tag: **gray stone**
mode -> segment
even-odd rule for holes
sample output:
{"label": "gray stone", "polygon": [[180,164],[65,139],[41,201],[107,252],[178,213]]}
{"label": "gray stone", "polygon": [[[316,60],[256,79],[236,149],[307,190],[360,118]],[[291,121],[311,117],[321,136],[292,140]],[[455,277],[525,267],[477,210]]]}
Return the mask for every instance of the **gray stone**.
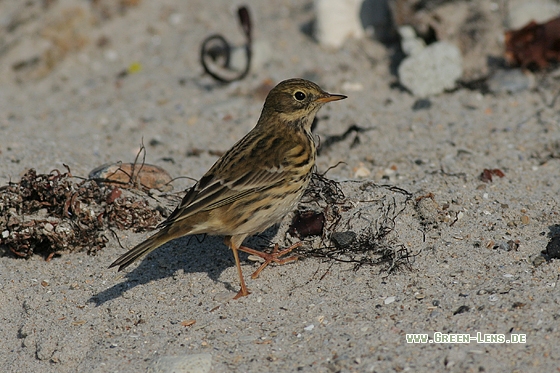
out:
{"label": "gray stone", "polygon": [[163,356],[154,361],[149,368],[147,372],[154,373],[206,373],[211,370],[212,354],[202,353],[201,354],[197,354],[177,356]]}
{"label": "gray stone", "polygon": [[456,80],[460,78],[462,74],[462,59],[460,50],[454,45],[444,42],[435,42],[419,52],[406,58],[399,67],[398,72],[401,84],[411,91],[415,96],[424,97],[441,93],[445,90],[454,88]]}
{"label": "gray stone", "polygon": [[513,69],[511,70],[499,70],[488,80],[488,87],[490,91],[495,93],[504,92],[512,93],[534,88],[535,84],[535,79],[533,74],[529,71],[525,72],[520,69]]}
{"label": "gray stone", "polygon": [[351,231],[346,231],[344,232],[333,232],[331,236],[331,240],[334,242],[336,246],[340,248],[344,248],[348,246],[354,241],[356,237],[356,233]]}

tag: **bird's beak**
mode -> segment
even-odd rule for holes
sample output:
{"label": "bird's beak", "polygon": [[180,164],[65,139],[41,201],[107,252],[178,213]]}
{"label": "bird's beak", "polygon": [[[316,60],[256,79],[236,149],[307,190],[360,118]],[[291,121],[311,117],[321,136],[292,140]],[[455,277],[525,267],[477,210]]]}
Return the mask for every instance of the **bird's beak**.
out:
{"label": "bird's beak", "polygon": [[321,103],[325,103],[333,101],[341,100],[347,98],[347,96],[338,94],[334,94],[326,93],[325,94],[318,98],[316,101]]}

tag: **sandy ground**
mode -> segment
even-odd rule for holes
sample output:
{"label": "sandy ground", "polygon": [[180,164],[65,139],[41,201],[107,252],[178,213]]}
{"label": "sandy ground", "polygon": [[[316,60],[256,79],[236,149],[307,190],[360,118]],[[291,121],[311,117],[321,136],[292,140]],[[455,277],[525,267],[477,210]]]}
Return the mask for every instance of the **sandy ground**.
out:
{"label": "sandy ground", "polygon": [[[411,268],[388,274],[379,267],[364,267],[355,272],[352,265],[312,258],[266,269],[257,280],[247,278],[258,265],[244,258],[243,267],[252,295],[236,301],[228,301],[239,287],[233,257],[220,238],[209,238],[201,243],[186,238],[170,243],[121,274],[106,267],[124,251],[114,240],[95,257],[82,252],[57,257],[47,263],[39,255],[23,261],[5,251],[0,260],[0,370],[15,372],[134,372],[158,369],[163,357],[201,355],[211,360],[212,372],[279,372],[296,371],[331,372],[434,371],[552,371],[560,361],[558,324],[560,295],[558,261],[538,260],[553,234],[558,234],[560,191],[560,100],[555,100],[560,82],[550,75],[540,76],[537,90],[497,96],[461,89],[431,99],[431,107],[413,111],[416,98],[395,86],[396,78],[390,71],[391,55],[386,47],[371,40],[350,41],[339,51],[324,50],[302,31],[314,17],[309,2],[285,1],[270,5],[257,1],[247,1],[255,19],[256,39],[269,44],[273,51],[266,65],[239,82],[221,88],[204,75],[198,61],[199,44],[205,36],[219,31],[237,44],[244,42],[229,1],[146,1],[95,25],[80,20],[86,40],[80,50],[72,51],[37,79],[11,70],[6,55],[0,80],[0,184],[16,179],[31,166],[44,174],[67,163],[75,175],[86,176],[90,170],[106,162],[133,161],[142,141],[147,145],[147,162],[162,166],[174,176],[200,177],[217,160],[215,155],[186,156],[191,148],[226,150],[255,125],[264,97],[253,92],[268,78],[275,82],[292,77],[309,77],[328,91],[350,96],[321,110],[316,134],[323,137],[344,132],[351,124],[373,128],[359,135],[360,144],[351,147],[354,136],[332,146],[317,159],[320,172],[341,161],[346,162],[328,173],[338,181],[355,180],[357,168],[371,173],[362,180],[398,186],[418,197],[432,194],[434,199],[405,205],[390,240],[416,254]],[[406,333],[440,333],[525,335],[527,343],[445,343],[407,344]],[[121,244],[130,248],[147,236],[119,231]],[[484,184],[478,177],[484,169],[501,169],[505,176]],[[349,199],[366,198],[348,181],[341,184]],[[137,62],[142,70],[117,80],[117,74]],[[31,17],[28,25],[47,25],[48,14]],[[67,0],[55,6],[73,8],[83,2]],[[177,191],[191,184],[187,178],[174,183]],[[0,15],[17,8],[2,1]],[[30,26],[20,33],[41,34]],[[96,45],[103,36],[109,41],[104,47]],[[369,204],[373,215],[377,204]]]}

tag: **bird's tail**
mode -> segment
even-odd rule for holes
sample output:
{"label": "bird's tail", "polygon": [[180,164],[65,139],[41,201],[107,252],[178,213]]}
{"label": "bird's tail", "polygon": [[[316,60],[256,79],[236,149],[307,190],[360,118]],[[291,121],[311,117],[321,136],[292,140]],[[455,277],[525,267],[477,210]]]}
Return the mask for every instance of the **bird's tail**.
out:
{"label": "bird's tail", "polygon": [[120,271],[127,267],[140,257],[147,254],[156,249],[162,245],[178,237],[168,233],[169,228],[164,228],[144,241],[133,248],[120,257],[109,266],[109,268],[119,266],[118,271]]}

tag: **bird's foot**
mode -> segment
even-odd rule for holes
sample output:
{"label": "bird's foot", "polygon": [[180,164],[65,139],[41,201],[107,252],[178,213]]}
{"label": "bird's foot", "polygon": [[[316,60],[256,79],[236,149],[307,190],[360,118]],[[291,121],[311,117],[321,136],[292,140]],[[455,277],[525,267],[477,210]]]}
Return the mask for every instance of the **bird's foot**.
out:
{"label": "bird's foot", "polygon": [[284,264],[298,259],[298,256],[293,256],[286,258],[280,258],[289,253],[296,248],[302,246],[303,242],[299,242],[283,250],[279,250],[278,244],[275,244],[275,246],[271,253],[267,253],[256,250],[246,247],[242,246],[237,249],[239,250],[262,258],[266,261],[251,275],[252,280],[253,279],[257,278],[262,270],[268,266],[272,262],[280,264]]}
{"label": "bird's foot", "polygon": [[236,300],[242,297],[247,296],[252,293],[248,291],[247,288],[241,288],[237,294],[235,295],[233,299]]}

